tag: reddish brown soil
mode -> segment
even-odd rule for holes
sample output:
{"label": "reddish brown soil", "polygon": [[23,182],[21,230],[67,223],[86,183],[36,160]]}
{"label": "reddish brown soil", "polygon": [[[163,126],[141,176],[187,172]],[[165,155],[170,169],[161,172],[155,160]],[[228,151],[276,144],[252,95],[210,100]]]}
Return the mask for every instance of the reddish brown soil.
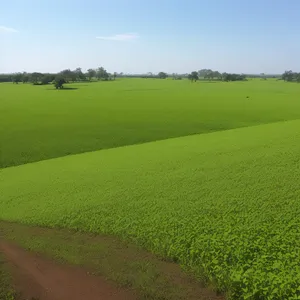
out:
{"label": "reddish brown soil", "polygon": [[14,280],[15,290],[21,293],[21,299],[56,300],[81,300],[85,299],[92,300],[126,300],[137,299],[135,295],[130,291],[124,289],[120,289],[114,286],[101,277],[94,276],[77,267],[65,265],[60,265],[31,252],[26,251],[8,242],[0,241],[0,250],[7,259]]}

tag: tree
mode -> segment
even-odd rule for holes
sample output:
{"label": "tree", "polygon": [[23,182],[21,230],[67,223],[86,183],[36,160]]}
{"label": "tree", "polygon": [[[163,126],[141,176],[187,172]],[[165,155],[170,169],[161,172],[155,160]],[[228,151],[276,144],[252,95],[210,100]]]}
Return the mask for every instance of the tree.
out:
{"label": "tree", "polygon": [[159,72],[158,74],[158,78],[162,79],[166,79],[168,76],[168,74],[164,72]]}
{"label": "tree", "polygon": [[282,79],[285,81],[293,81],[294,75],[293,71],[289,70],[290,71],[285,71],[283,75],[282,74]]}
{"label": "tree", "polygon": [[212,79],[216,78],[220,80],[221,80],[222,76],[220,72],[211,70],[212,69],[203,69],[198,71],[198,75],[199,77],[203,77],[205,79],[214,80]]}
{"label": "tree", "polygon": [[76,68],[76,70],[72,72],[75,74],[76,78],[77,81],[86,80],[86,77],[84,73],[83,73],[81,68]]}
{"label": "tree", "polygon": [[222,76],[220,72],[216,71],[214,71],[213,74],[213,78],[218,78],[216,79],[221,80]]}
{"label": "tree", "polygon": [[22,78],[22,74],[21,73],[17,73],[13,75],[13,83],[18,84],[20,81],[21,83]]}
{"label": "tree", "polygon": [[148,72],[146,76],[146,78],[153,78],[154,77],[152,72]]}
{"label": "tree", "polygon": [[55,79],[55,83],[54,84],[56,89],[63,89],[63,84],[67,83],[66,82],[62,75],[57,75]]}
{"label": "tree", "polygon": [[50,83],[51,82],[55,79],[55,76],[54,76],[50,74],[44,74],[41,79],[41,84],[45,85]]}
{"label": "tree", "polygon": [[30,77],[28,73],[24,72],[22,75],[22,81],[23,83],[27,83],[29,81]]}
{"label": "tree", "polygon": [[198,72],[194,71],[192,72],[190,72],[192,73],[188,75],[188,79],[192,81],[191,82],[195,81],[195,82],[199,79]]}
{"label": "tree", "polygon": [[106,70],[102,67],[101,67],[97,69],[97,71],[96,75],[99,81],[100,80],[108,80],[109,76]]}
{"label": "tree", "polygon": [[38,84],[38,83],[41,79],[43,75],[42,73],[35,72],[31,74],[31,76],[30,81],[34,84]]}
{"label": "tree", "polygon": [[115,80],[117,76],[117,72],[114,72],[113,75],[113,79]]}
{"label": "tree", "polygon": [[204,79],[208,79],[213,71],[210,69],[202,69],[198,71],[198,75],[199,77],[203,77]]}
{"label": "tree", "polygon": [[73,81],[77,80],[76,79],[76,74],[74,74],[70,69],[66,69],[62,71],[59,74],[64,78],[66,82]]}
{"label": "tree", "polygon": [[96,71],[93,69],[88,69],[87,71],[87,75],[90,81],[91,81],[92,78],[96,77]]}
{"label": "tree", "polygon": [[234,74],[224,73],[222,75],[222,80],[225,81],[242,81],[246,80],[246,76],[242,74],[243,75],[238,74]]}
{"label": "tree", "polygon": [[214,71],[210,70],[208,70],[205,77],[203,77],[210,80],[214,79]]}

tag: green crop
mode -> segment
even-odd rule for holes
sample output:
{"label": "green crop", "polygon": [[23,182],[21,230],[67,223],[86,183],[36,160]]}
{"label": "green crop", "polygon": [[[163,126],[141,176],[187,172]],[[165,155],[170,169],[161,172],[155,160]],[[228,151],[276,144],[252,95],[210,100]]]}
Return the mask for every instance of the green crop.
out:
{"label": "green crop", "polygon": [[[217,289],[234,299],[300,299],[300,192],[299,188],[300,168],[300,116],[299,85],[272,80],[227,83],[221,82],[214,83],[164,80],[123,79],[119,81],[72,85],[73,89],[57,91],[50,86],[0,84],[0,219],[52,227],[66,227],[89,232],[113,234],[131,240],[156,253],[176,261],[202,279],[213,283]],[[100,149],[106,150],[77,154]]]}
{"label": "green crop", "polygon": [[300,169],[300,120],[295,120],[178,138],[63,157],[4,169],[0,169],[0,219],[51,227],[66,227],[89,232],[113,234],[132,241],[156,253],[169,258],[194,271],[196,275],[209,281],[232,299],[300,299],[300,191],[299,187]]}
{"label": "green crop", "polygon": [[266,81],[252,80],[245,82],[228,83],[224,82],[205,82],[191,83],[186,80],[178,81],[168,80],[123,79],[113,82],[72,84],[73,90],[56,91],[53,86],[43,86],[0,84],[0,168],[90,151],[122,146],[136,144],[169,138],[216,131],[300,118],[300,85],[286,83],[281,81],[270,80]]}

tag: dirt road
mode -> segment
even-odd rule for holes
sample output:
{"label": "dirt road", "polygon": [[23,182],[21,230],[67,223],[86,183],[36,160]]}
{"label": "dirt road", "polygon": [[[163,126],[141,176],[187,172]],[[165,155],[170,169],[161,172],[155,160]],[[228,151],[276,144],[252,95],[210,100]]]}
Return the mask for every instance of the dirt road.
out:
{"label": "dirt road", "polygon": [[10,243],[4,241],[0,241],[0,250],[6,258],[13,277],[16,290],[22,292],[21,299],[58,300],[118,300],[126,300],[137,299],[133,292],[115,287],[103,278],[92,275],[80,268],[66,265],[61,265],[33,253],[20,248]]}

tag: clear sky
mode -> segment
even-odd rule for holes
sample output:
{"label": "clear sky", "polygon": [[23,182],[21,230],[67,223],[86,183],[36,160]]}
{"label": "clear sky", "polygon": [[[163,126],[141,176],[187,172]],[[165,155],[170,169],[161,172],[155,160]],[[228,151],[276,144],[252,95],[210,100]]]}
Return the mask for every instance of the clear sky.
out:
{"label": "clear sky", "polygon": [[288,69],[300,72],[300,0],[146,0],[16,0],[0,2],[0,73],[23,71],[55,72],[67,68],[74,69],[81,66],[83,70],[103,66],[110,72],[136,73],[165,71],[183,73],[204,68],[210,68],[221,72],[256,73],[282,73]]}

